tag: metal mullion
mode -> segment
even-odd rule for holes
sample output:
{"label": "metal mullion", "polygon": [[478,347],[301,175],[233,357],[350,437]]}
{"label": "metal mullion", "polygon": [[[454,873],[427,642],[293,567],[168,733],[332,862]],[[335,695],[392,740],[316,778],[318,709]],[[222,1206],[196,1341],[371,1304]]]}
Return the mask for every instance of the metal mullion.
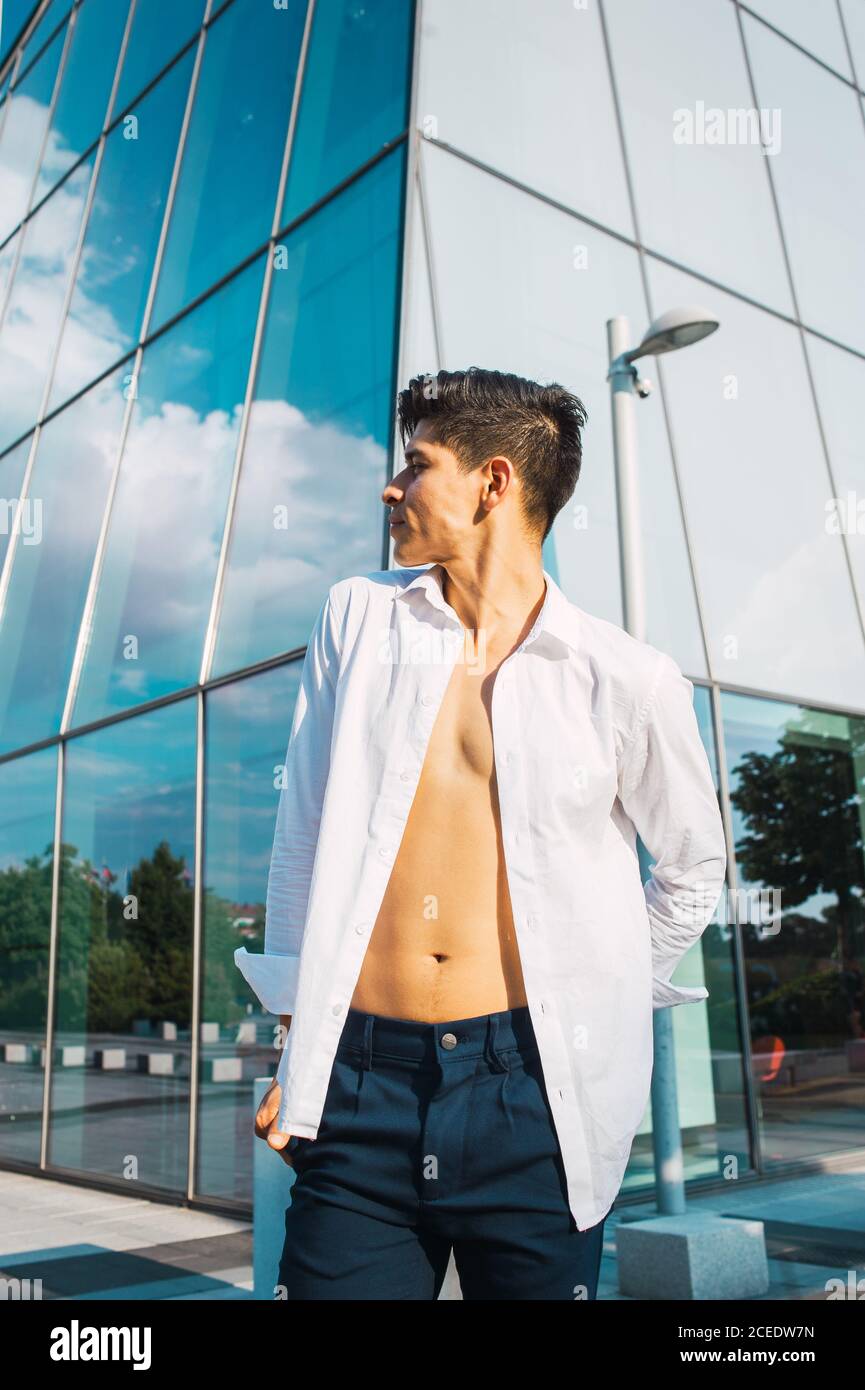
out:
{"label": "metal mullion", "polygon": [[265,326],[269,308],[273,271],[273,258],[301,99],[316,0],[309,0],[298,62],[298,68],[287,130],[270,234],[265,254],[266,260],[251,354],[246,390],[239,428],[232,477],[226,510],[209,615],[203,646],[199,680],[202,685],[209,681],[215,651],[216,639],[224,594],[225,579],[241,470],[244,456],[250,416],[259,369]]}
{"label": "metal mullion", "polygon": [[132,389],[128,395],[119,436],[115,462],[105,502],[86,595],[83,607],[59,732],[62,736],[68,732],[77,696],[84,659],[89,640],[96,598],[107,541],[114,498],[127,440],[129,426],[136,396],[142,353],[139,347],[133,360],[131,379]]}
{"label": "metal mullion", "polygon": [[111,123],[114,102],[122,69],[124,63],[131,31],[137,6],[138,0],[129,0],[129,6],[126,23],[117,58],[114,75],[101,128],[101,134],[105,135]]}
{"label": "metal mullion", "polygon": [[188,1124],[188,1152],[186,1194],[188,1200],[194,1200],[200,1080],[202,960],[204,935],[202,919],[203,902],[204,839],[205,716],[204,691],[199,687],[196,697],[196,759],[194,875],[193,896],[191,1036]]}
{"label": "metal mullion", "polygon": [[[407,126],[408,133],[404,164],[400,291],[396,313],[397,319],[393,357],[396,365],[397,387],[405,378],[407,370],[405,358],[408,319],[411,309],[409,289],[411,282],[415,236],[421,242],[428,283],[431,279],[427,254],[425,230],[419,205],[420,193],[417,172],[420,156],[417,116],[420,71],[421,15],[423,0],[415,0],[413,19],[411,66]],[[387,460],[384,486],[389,482],[395,461],[402,446],[397,420],[394,415],[391,432],[390,454]],[[387,569],[392,567],[392,538],[389,531],[387,507],[382,511],[382,566]],[[433,336],[437,351],[437,328],[433,311]],[[430,282],[431,304],[432,287]]]}
{"label": "metal mullion", "polygon": [[65,774],[65,749],[62,741],[57,744],[54,830],[49,945],[46,1023],[39,1167],[42,1171],[47,1168],[48,1148],[48,1129],[50,1113],[50,1097],[53,1068],[52,1064],[55,1030],[55,1003],[59,930],[59,906],[64,780]]}
{"label": "metal mullion", "polygon": [[[751,1042],[750,1014],[745,977],[745,956],[738,911],[738,871],[736,855],[725,734],[720,686],[713,681],[711,690],[714,732],[718,765],[721,812],[727,846],[727,885],[737,907],[732,925],[734,981],[741,1032],[742,1058],[746,1113],[752,1148],[753,1164],[757,1172],[763,1173],[762,1141],[755,1088]],[[728,895],[725,906],[728,910],[730,900]]]}
{"label": "metal mullion", "polygon": [[3,565],[0,569],[0,623],[2,623],[14,559],[17,548],[17,541],[20,530],[20,521],[24,503],[28,496],[29,486],[36,451],[41,431],[38,425],[33,433],[18,498],[9,541]]}

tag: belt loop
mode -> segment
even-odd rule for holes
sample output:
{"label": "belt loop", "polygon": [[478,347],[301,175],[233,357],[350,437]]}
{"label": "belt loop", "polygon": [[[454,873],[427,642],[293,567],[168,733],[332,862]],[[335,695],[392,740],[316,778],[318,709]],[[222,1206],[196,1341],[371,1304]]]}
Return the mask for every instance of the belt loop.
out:
{"label": "belt loop", "polygon": [[503,1072],[508,1070],[507,1062],[499,1055],[496,1049],[496,1043],[498,1027],[498,1017],[492,1014],[488,1015],[485,1045],[485,1056],[491,1067],[496,1071]]}
{"label": "belt loop", "polygon": [[363,1069],[368,1070],[372,1069],[372,1045],[374,1022],[374,1015],[368,1013],[365,1018],[363,1039],[361,1064]]}

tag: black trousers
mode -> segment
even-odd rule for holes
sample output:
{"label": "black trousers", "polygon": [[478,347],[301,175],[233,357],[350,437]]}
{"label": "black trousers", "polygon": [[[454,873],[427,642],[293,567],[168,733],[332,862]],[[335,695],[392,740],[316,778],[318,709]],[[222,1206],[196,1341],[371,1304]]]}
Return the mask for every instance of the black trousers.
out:
{"label": "black trousers", "polygon": [[320,1300],[432,1300],[438,1298],[452,1249],[464,1300],[596,1299],[605,1217],[591,1229],[580,1231],[568,1206],[565,1175],[528,1007],[444,1023],[422,1023],[349,1010],[333,1066],[317,1138],[290,1140],[295,1177],[285,1218],[285,1241],[279,1268],[277,1298]]}

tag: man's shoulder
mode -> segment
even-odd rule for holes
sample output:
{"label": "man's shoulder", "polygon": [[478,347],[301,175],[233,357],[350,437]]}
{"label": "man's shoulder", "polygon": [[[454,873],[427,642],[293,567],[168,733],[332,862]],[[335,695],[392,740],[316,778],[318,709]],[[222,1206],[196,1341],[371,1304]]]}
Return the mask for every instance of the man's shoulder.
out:
{"label": "man's shoulder", "polygon": [[427,567],[423,566],[411,569],[387,569],[352,575],[335,582],[329,588],[329,596],[339,609],[345,610],[353,600],[360,598],[366,606],[375,603],[383,603],[392,600],[395,591],[406,586]]}
{"label": "man's shoulder", "polygon": [[651,643],[636,638],[616,623],[578,608],[584,655],[598,674],[603,676],[616,687],[623,699],[630,699],[640,703],[651,694],[662,676],[681,674],[678,665],[670,655]]}

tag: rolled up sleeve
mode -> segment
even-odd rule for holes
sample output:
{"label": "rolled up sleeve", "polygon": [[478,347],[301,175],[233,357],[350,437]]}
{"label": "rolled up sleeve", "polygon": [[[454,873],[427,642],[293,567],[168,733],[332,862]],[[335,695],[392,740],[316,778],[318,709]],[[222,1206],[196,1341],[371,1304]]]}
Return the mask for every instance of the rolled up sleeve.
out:
{"label": "rolled up sleeve", "polygon": [[712,917],[724,888],[727,858],[723,821],[709,761],[701,738],[693,703],[693,685],[669,656],[660,652],[636,730],[624,752],[618,798],[654,862],[644,890],[652,947],[653,1009],[707,999],[708,989],[672,985],[671,977],[681,959],[702,934]]}
{"label": "rolled up sleeve", "polygon": [[330,754],[340,653],[340,619],[332,588],[320,610],[305,654],[285,762],[285,769],[278,805],[267,888],[264,953],[253,954],[240,946],[234,953],[235,963],[267,1012],[293,1015],[297,991],[301,948],[325,790],[330,768]]}

